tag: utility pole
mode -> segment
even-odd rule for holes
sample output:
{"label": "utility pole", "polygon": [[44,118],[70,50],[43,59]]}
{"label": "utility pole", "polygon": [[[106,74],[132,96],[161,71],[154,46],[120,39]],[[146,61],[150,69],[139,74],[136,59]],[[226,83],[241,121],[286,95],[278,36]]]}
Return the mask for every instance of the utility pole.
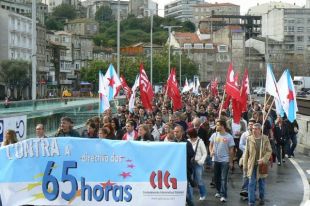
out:
{"label": "utility pole", "polygon": [[117,73],[120,77],[120,0],[118,0],[117,18]]}
{"label": "utility pole", "polygon": [[32,53],[31,57],[32,63],[32,90],[31,94],[32,96],[32,100],[36,100],[36,80],[37,82],[36,75],[36,0],[32,0]]}
{"label": "utility pole", "polygon": [[151,85],[153,85],[153,12],[152,10],[148,10],[150,11],[151,18],[150,39],[150,73]]}
{"label": "utility pole", "polygon": [[174,28],[180,28],[183,26],[163,26],[163,28],[168,29],[169,36],[168,43],[169,41],[168,50],[168,77],[170,74],[170,68],[171,70],[170,66],[171,62],[170,56],[171,44],[171,29]]}
{"label": "utility pole", "polygon": [[180,76],[179,80],[180,78],[179,82],[180,81],[179,85],[181,88],[182,83],[181,85],[181,81],[182,77],[181,79],[182,73],[182,65],[181,67],[182,59],[182,51],[180,48],[179,55],[179,66],[180,72],[179,70],[180,74]]}

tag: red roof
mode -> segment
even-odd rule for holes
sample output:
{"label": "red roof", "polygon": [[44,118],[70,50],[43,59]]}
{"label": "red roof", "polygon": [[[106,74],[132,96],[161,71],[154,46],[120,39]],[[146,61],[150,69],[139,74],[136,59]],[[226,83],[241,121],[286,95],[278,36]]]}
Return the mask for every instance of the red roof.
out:
{"label": "red roof", "polygon": [[182,44],[187,43],[203,43],[203,41],[201,41],[196,33],[184,32],[175,32],[174,35],[175,39],[179,42],[178,43]]}

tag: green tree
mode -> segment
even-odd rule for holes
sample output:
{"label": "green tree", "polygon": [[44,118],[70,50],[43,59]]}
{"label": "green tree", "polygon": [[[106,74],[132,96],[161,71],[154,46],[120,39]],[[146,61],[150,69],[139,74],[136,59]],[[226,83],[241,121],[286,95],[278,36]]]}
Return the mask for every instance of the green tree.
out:
{"label": "green tree", "polygon": [[76,17],[76,12],[74,7],[68,4],[62,4],[58,6],[53,9],[52,16],[56,17],[55,18],[60,20],[73,19]]}
{"label": "green tree", "polygon": [[96,60],[91,62],[90,62],[89,66],[85,68],[81,68],[81,81],[87,81],[93,84],[93,90],[94,92],[98,91],[99,81],[99,73],[100,69],[104,75],[107,69],[108,69],[109,63],[105,61]]}
{"label": "green tree", "polygon": [[110,7],[106,6],[102,6],[96,11],[95,15],[95,19],[99,22],[109,22],[113,20],[115,18],[112,15],[112,9]]}
{"label": "green tree", "polygon": [[14,91],[16,88],[17,92],[17,99],[21,99],[23,95],[23,89],[30,85],[30,81],[31,81],[29,73],[30,73],[30,63],[26,62],[27,61],[8,60],[4,60],[0,62],[0,68],[1,66],[0,72],[0,76],[2,76],[5,84],[8,87]]}
{"label": "green tree", "polygon": [[63,30],[64,26],[64,22],[56,19],[55,17],[51,16],[49,17],[47,17],[45,23],[46,26],[48,30],[57,30],[55,31]]}
{"label": "green tree", "polygon": [[196,31],[196,27],[195,24],[190,21],[186,21],[182,23],[183,29],[183,31],[194,32]]}

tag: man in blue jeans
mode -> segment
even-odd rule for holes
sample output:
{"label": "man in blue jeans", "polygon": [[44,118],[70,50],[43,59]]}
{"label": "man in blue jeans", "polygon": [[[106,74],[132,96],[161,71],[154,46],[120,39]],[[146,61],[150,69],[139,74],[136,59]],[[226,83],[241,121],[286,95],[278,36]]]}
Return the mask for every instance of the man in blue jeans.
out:
{"label": "man in blue jeans", "polygon": [[220,202],[227,202],[227,180],[229,168],[233,166],[233,162],[234,146],[235,144],[232,135],[226,132],[227,128],[226,121],[224,120],[217,120],[216,125],[216,131],[210,138],[210,145],[209,147],[211,156],[214,158],[214,179],[217,192],[214,196],[220,198]]}
{"label": "man in blue jeans", "polygon": [[256,194],[255,196],[256,190],[256,185],[258,181],[260,205],[264,205],[265,201],[265,179],[269,174],[260,174],[259,170],[259,166],[263,164],[268,164],[269,159],[271,155],[272,151],[269,139],[266,135],[262,135],[262,127],[260,123],[256,123],[253,125],[252,134],[248,138],[248,142],[247,142],[244,154],[243,165],[244,174],[245,174],[249,177],[248,194],[248,202],[249,206],[255,206]]}

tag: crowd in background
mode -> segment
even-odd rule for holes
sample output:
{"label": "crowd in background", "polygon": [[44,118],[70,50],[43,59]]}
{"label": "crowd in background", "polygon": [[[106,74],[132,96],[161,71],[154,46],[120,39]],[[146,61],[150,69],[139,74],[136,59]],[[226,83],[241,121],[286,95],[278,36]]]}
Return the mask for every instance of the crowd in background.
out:
{"label": "crowd in background", "polygon": [[[199,95],[189,92],[182,95],[183,110],[173,111],[171,101],[162,93],[156,93],[151,111],[145,111],[139,98],[136,98],[133,111],[129,112],[128,104],[119,107],[114,115],[109,108],[101,117],[97,116],[87,120],[84,130],[80,133],[73,129],[73,122],[70,117],[62,117],[60,126],[54,136],[59,137],[69,136],[87,138],[99,138],[115,140],[140,141],[187,142],[187,175],[188,179],[187,200],[187,205],[195,205],[193,193],[196,186],[199,193],[199,201],[207,201],[207,196],[212,192],[208,193],[202,175],[207,170],[213,169],[212,180],[211,184],[215,187],[214,195],[222,202],[226,202],[228,198],[227,193],[227,179],[228,171],[241,168],[243,172],[243,184],[240,188],[240,195],[248,200],[249,205],[255,205],[255,192],[256,184],[259,185],[260,204],[264,204],[265,183],[264,179],[268,175],[259,174],[258,165],[268,162],[272,163],[276,162],[280,166],[285,162],[285,158],[294,157],[294,153],[297,142],[298,125],[296,121],[292,123],[285,118],[278,115],[273,110],[267,115],[270,105],[263,105],[255,101],[248,102],[248,111],[243,113],[240,123],[235,123],[232,118],[233,111],[230,107],[221,111],[221,97],[212,95],[209,91],[202,89]],[[15,131],[7,130],[5,136],[3,146],[17,142]],[[46,138],[43,124],[37,124],[36,130],[37,137]]]}

